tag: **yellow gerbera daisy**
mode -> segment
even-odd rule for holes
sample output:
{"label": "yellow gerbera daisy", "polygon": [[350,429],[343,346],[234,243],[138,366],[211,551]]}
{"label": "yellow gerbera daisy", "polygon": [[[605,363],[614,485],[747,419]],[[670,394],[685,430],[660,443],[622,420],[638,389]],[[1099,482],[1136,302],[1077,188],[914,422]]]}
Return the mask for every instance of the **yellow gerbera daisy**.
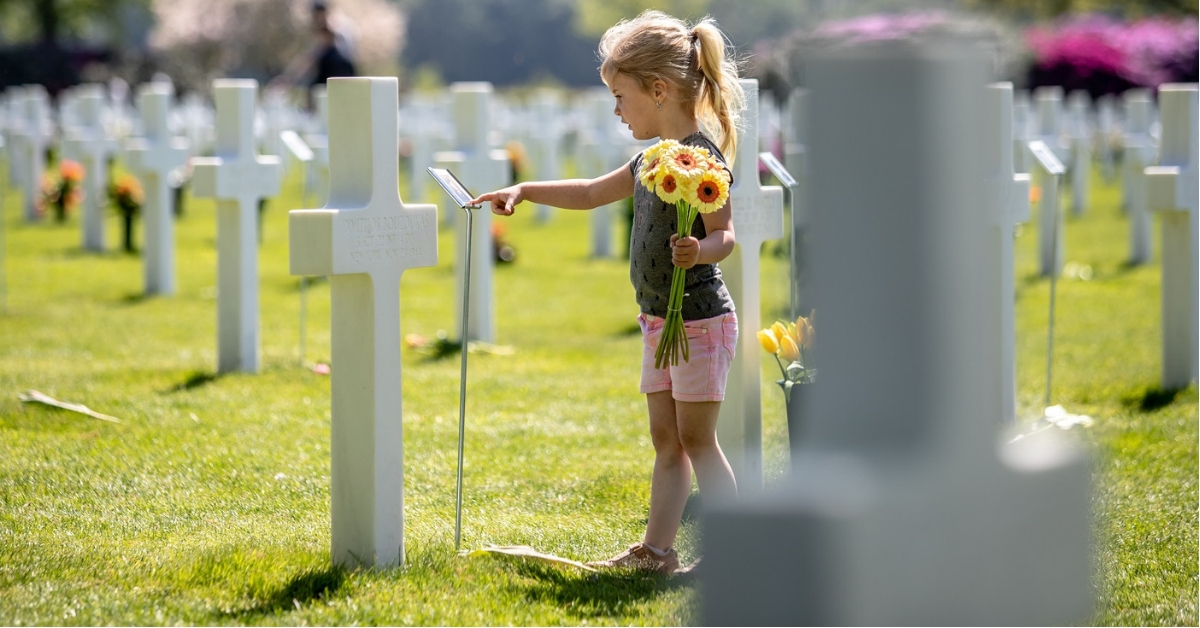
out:
{"label": "yellow gerbera daisy", "polygon": [[654,188],[655,192],[659,198],[669,205],[675,203],[683,198],[685,189],[686,182],[678,172],[671,168],[667,167],[659,167],[654,180]]}
{"label": "yellow gerbera daisy", "polygon": [[695,186],[689,189],[686,199],[690,206],[696,207],[699,213],[704,214],[715,212],[724,206],[728,200],[729,185],[727,173],[723,170],[716,170],[704,169],[695,179]]}

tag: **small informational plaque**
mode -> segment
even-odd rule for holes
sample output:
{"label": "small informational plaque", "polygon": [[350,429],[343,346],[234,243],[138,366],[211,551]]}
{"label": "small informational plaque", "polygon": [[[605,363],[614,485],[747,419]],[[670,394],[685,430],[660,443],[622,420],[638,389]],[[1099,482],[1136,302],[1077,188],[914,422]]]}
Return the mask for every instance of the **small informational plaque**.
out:
{"label": "small informational plaque", "polygon": [[452,172],[447,169],[430,167],[426,169],[429,173],[450,196],[460,208],[477,207],[477,205],[473,205],[469,202],[475,197],[465,187]]}
{"label": "small informational plaque", "polygon": [[773,153],[769,152],[760,152],[758,158],[779,181],[785,187],[791,188],[796,186],[797,182]]}
{"label": "small informational plaque", "polygon": [[1050,147],[1041,140],[1030,141],[1028,145],[1032,153],[1046,171],[1052,175],[1060,175],[1065,173],[1065,167]]}

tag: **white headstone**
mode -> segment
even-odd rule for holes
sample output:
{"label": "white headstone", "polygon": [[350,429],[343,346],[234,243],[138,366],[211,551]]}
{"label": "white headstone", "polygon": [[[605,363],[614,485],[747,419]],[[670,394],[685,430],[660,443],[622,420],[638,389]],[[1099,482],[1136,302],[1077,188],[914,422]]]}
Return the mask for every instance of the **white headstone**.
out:
{"label": "white headstone", "polygon": [[[434,161],[441,167],[451,169],[472,193],[478,194],[511,185],[511,169],[506,151],[490,149],[489,139],[492,85],[483,81],[452,84],[454,120],[456,135],[456,151],[435,154]],[[468,338],[460,340],[494,343],[496,339],[493,278],[494,258],[492,252],[491,211],[478,212],[473,220],[472,247],[469,305]],[[456,250],[456,317],[461,317],[463,292],[465,250],[460,243]],[[456,221],[456,243],[466,242],[466,220]],[[462,321],[457,319],[456,329],[462,329]]]}
{"label": "white headstone", "polygon": [[1125,92],[1126,121],[1123,133],[1122,175],[1123,183],[1123,196],[1130,226],[1130,248],[1129,263],[1136,265],[1148,263],[1153,257],[1153,217],[1147,207],[1145,168],[1155,163],[1157,148],[1150,132],[1153,112],[1149,91],[1144,89],[1136,89]]}
{"label": "white headstone", "polygon": [[317,199],[323,200],[327,197],[329,184],[328,131],[329,122],[327,92],[326,86],[320,85],[313,87],[312,95],[315,106],[315,112],[313,122],[314,129],[303,138],[313,153],[313,158],[306,163],[304,191],[303,196],[315,195]]}
{"label": "white headstone", "polygon": [[395,78],[333,78],[328,83],[330,112],[329,144],[331,173],[329,199],[324,209],[289,211],[291,275],[331,275],[332,418],[331,475],[333,563],[344,566],[395,567],[404,562],[403,454],[400,337],[400,278],[405,269],[437,265],[437,206],[404,204],[398,194],[398,86]]}
{"label": "white headstone", "polygon": [[[538,91],[531,108],[532,115],[529,137],[529,154],[535,170],[534,179],[544,181],[560,179],[560,146],[562,139],[561,109],[556,93],[548,90]],[[551,219],[552,207],[544,205],[535,205],[536,220],[543,223]]]}
{"label": "white headstone", "polygon": [[804,287],[805,272],[804,253],[807,223],[804,199],[808,185],[806,159],[808,91],[804,89],[795,89],[789,97],[784,127],[784,163],[788,172],[796,182],[796,192],[790,196],[791,250],[791,266],[792,316],[807,315],[810,309]]}
{"label": "white headstone", "polygon": [[[576,162],[579,177],[590,178],[602,176],[620,165],[619,149],[611,132],[615,99],[606,87],[586,90],[584,97],[583,116],[584,124],[580,130]],[[597,260],[613,256],[613,220],[624,205],[620,201],[595,208],[590,212],[591,244],[591,256]]]}
{"label": "white headstone", "polygon": [[77,102],[78,125],[66,128],[66,140],[64,144],[64,152],[84,167],[84,178],[81,184],[84,193],[83,206],[82,245],[84,249],[92,251],[103,251],[105,247],[105,218],[107,206],[108,167],[107,160],[116,150],[116,143],[107,136],[101,119],[104,96],[102,86],[94,85],[80,85],[75,90]]}
{"label": "white headstone", "polygon": [[1089,614],[1094,568],[1089,558],[1090,468],[1084,456],[1060,443],[1057,429],[1004,446],[996,443],[995,417],[979,404],[996,393],[999,360],[994,343],[978,341],[999,326],[999,313],[980,277],[987,274],[988,215],[962,208],[985,206],[982,163],[987,56],[963,44],[901,41],[819,50],[804,71],[811,90],[811,169],[814,290],[820,312],[820,377],[806,406],[806,436],[786,485],[768,495],[742,497],[739,503],[705,504],[701,612],[704,625],[1051,625],[1084,622]]}
{"label": "white headstone", "polygon": [[761,399],[761,351],[755,332],[761,327],[760,253],[763,242],[783,238],[783,189],[776,186],[762,186],[758,175],[758,81],[743,78],[740,82],[745,93],[746,107],[742,114],[740,139],[733,168],[734,181],[729,193],[736,244],[734,250],[720,265],[724,281],[735,303],[739,324],[738,344],[727,380],[725,401],[721,404],[717,430],[719,441],[738,482],[739,489],[751,491],[761,490],[763,481]]}
{"label": "white headstone", "polygon": [[1064,141],[1063,128],[1063,89],[1058,86],[1043,86],[1034,90],[1033,95],[1036,107],[1035,118],[1035,125],[1032,139],[1042,141],[1055,152],[1061,162],[1069,162],[1069,144]]}
{"label": "white headstone", "polygon": [[259,368],[260,346],[257,248],[257,217],[259,200],[278,195],[281,183],[281,165],[278,157],[256,155],[254,131],[256,80],[214,80],[217,131],[213,157],[193,159],[193,192],[196,197],[217,199],[218,287],[218,372],[242,371],[257,372]]}
{"label": "white headstone", "polygon": [[1071,210],[1073,215],[1080,216],[1086,212],[1088,204],[1090,186],[1091,152],[1092,138],[1090,116],[1090,97],[1085,90],[1073,90],[1067,97],[1067,133],[1070,144],[1070,176],[1072,196]]}
{"label": "white headstone", "polygon": [[1107,181],[1111,181],[1115,173],[1112,140],[1116,126],[1116,114],[1115,97],[1111,94],[1103,94],[1096,101],[1096,145],[1102,176]]}
{"label": "white headstone", "polygon": [[984,117],[986,124],[985,198],[993,201],[988,207],[989,222],[987,263],[994,265],[988,272],[994,283],[989,283],[989,297],[1000,312],[1000,320],[997,351],[1001,361],[1001,379],[999,415],[1002,422],[1010,424],[1016,420],[1016,394],[1015,325],[1014,302],[1015,297],[1013,244],[1014,226],[1030,218],[1030,176],[1025,173],[1016,173],[1014,165],[1012,122],[1013,90],[1010,82],[989,85],[986,95]]}
{"label": "white headstone", "polygon": [[1033,126],[1033,116],[1031,110],[1030,92],[1024,90],[1018,90],[1014,92],[1013,105],[1013,125],[1014,145],[1013,156],[1017,172],[1027,173],[1031,172],[1028,151],[1028,142],[1034,139]]}
{"label": "white headstone", "polygon": [[49,116],[49,98],[45,88],[40,85],[29,85],[24,88],[24,127],[21,135],[20,148],[24,154],[22,158],[22,173],[25,179],[22,186],[25,192],[25,220],[31,223],[39,219],[37,205],[45,169],[46,149],[52,134]]}
{"label": "white headstone", "polygon": [[173,94],[172,84],[164,82],[150,82],[139,87],[138,106],[145,136],[128,141],[126,150],[129,160],[129,167],[140,180],[144,191],[143,219],[144,223],[144,275],[145,295],[174,295],[175,291],[174,219],[168,174],[184,164],[187,158],[187,142],[182,138],[175,138],[168,128],[168,114]]}
{"label": "white headstone", "polygon": [[1159,107],[1163,128],[1159,166],[1146,168],[1148,206],[1161,215],[1162,245],[1162,312],[1163,364],[1162,387],[1169,389],[1183,388],[1197,378],[1200,317],[1200,269],[1200,247],[1198,243],[1198,157],[1197,139],[1200,129],[1197,119],[1200,106],[1196,84],[1166,84],[1159,87]]}

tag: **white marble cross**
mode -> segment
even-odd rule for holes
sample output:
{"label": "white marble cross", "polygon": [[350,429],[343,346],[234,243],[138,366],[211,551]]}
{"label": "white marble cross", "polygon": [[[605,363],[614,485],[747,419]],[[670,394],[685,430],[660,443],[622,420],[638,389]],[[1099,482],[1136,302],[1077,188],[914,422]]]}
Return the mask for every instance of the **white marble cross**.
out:
{"label": "white marble cross", "polygon": [[108,157],[116,151],[116,142],[108,137],[102,122],[103,88],[96,83],[74,88],[79,125],[65,128],[64,152],[71,158],[80,162],[84,170],[84,179],[81,184],[84,193],[83,206],[82,245],[85,250],[102,252],[105,248],[105,218],[107,206]]}
{"label": "white marble cross", "polygon": [[1000,312],[1000,320],[997,352],[1001,360],[999,417],[1000,423],[1011,424],[1016,420],[1014,273],[1013,237],[1015,225],[1030,218],[1030,178],[1028,174],[1015,172],[1012,129],[1013,85],[1006,82],[988,85],[984,113],[987,148],[985,167],[985,197],[991,201],[988,207],[989,226],[987,263],[992,266],[989,271],[989,296]]}
{"label": "white marble cross", "polygon": [[404,563],[403,453],[400,336],[400,278],[405,269],[437,265],[437,206],[404,204],[398,194],[398,87],[396,78],[333,78],[328,83],[329,106],[332,113],[329,130],[330,198],[324,209],[289,211],[291,275],[330,275],[331,299],[332,392],[331,449],[332,544],[333,563],[349,567],[394,567]]}
{"label": "white marble cross", "polygon": [[1163,388],[1174,389],[1186,387],[1198,375],[1198,329],[1200,325],[1200,269],[1200,247],[1198,243],[1198,153],[1197,140],[1200,129],[1197,119],[1200,106],[1196,84],[1166,84],[1159,87],[1159,107],[1162,124],[1162,144],[1158,165],[1146,169],[1148,207],[1160,214],[1162,239],[1162,294]]}
{"label": "white marble cross", "polygon": [[[614,105],[614,98],[607,88],[595,88],[585,91],[583,109],[583,121],[576,152],[576,163],[579,176],[587,178],[605,175],[620,164],[615,163],[619,158],[618,148],[611,133]],[[597,207],[590,211],[589,219],[591,232],[591,257],[597,259],[610,258],[613,254],[613,219],[624,205],[619,202]]]}
{"label": "white marble cross", "polygon": [[804,198],[807,188],[807,125],[808,91],[802,88],[793,90],[789,97],[784,127],[784,161],[786,169],[795,181],[796,191],[790,195],[791,259],[791,316],[807,315],[810,310],[805,288],[805,275],[804,251],[807,228],[806,210]]}
{"label": "white marble cross", "polygon": [[260,364],[260,346],[257,241],[259,200],[278,195],[281,183],[281,165],[278,157],[256,155],[254,132],[256,81],[220,79],[213,82],[217,132],[213,157],[193,159],[193,190],[196,197],[217,199],[218,288],[218,372],[244,371],[258,372]]}
{"label": "white marble cross", "polygon": [[1029,147],[1040,190],[1038,239],[1039,251],[1039,274],[1045,277],[1061,273],[1065,251],[1064,218],[1060,210],[1061,196],[1059,192],[1060,178],[1067,170],[1051,147],[1041,140],[1030,141]]}
{"label": "white marble cross", "polygon": [[742,111],[740,140],[733,169],[734,182],[729,194],[737,243],[732,253],[720,265],[724,281],[735,303],[739,325],[738,344],[727,380],[726,397],[721,406],[718,421],[718,438],[734,472],[739,488],[751,491],[761,490],[763,484],[761,398],[761,350],[755,333],[761,328],[760,253],[763,242],[783,238],[783,189],[777,186],[762,186],[758,174],[758,81],[743,78],[740,82],[745,93],[746,109]]}
{"label": "white marble cross", "polygon": [[700,612],[703,625],[1053,625],[1086,621],[1091,609],[1093,565],[1090,556],[1091,468],[1082,452],[1061,443],[1057,429],[1010,444],[998,444],[994,419],[980,402],[996,395],[1000,360],[994,342],[980,342],[999,326],[999,312],[982,277],[989,275],[989,212],[962,210],[993,205],[984,195],[984,130],[995,123],[984,119],[989,56],[962,43],[918,40],[825,48],[806,60],[805,77],[811,91],[810,176],[812,196],[812,283],[820,314],[820,376],[805,407],[806,433],[786,484],[766,495],[741,496],[737,503],[705,504]]}
{"label": "white marble cross", "polygon": [[1157,149],[1150,133],[1151,119],[1153,114],[1149,91],[1144,89],[1128,90],[1124,96],[1126,115],[1125,127],[1122,134],[1124,150],[1122,154],[1123,194],[1129,222],[1130,234],[1130,244],[1129,263],[1138,265],[1150,262],[1153,257],[1153,217],[1147,206],[1145,168],[1155,163]]}
{"label": "white marble cross", "polygon": [[1075,216],[1082,216],[1086,211],[1089,199],[1091,160],[1091,148],[1090,97],[1085,90],[1074,90],[1068,95],[1066,113],[1068,138],[1070,143],[1070,176],[1072,196],[1071,212]]}
{"label": "white marble cross", "polygon": [[[439,167],[451,169],[472,194],[480,194],[510,185],[512,179],[509,159],[505,150],[491,150],[489,140],[492,84],[483,82],[466,82],[452,84],[456,151],[437,153],[433,158]],[[464,344],[468,341],[496,342],[495,307],[493,280],[494,258],[492,251],[491,211],[480,211],[473,217],[472,248],[469,305],[468,338],[461,340]],[[461,318],[466,250],[461,244],[456,249],[456,317]],[[455,221],[458,244],[466,241],[466,220]],[[462,321],[457,319],[456,329],[463,329]]]}
{"label": "white marble cross", "polygon": [[1112,138],[1116,125],[1116,118],[1115,97],[1112,93],[1101,95],[1096,101],[1096,128],[1098,159],[1100,163],[1102,177],[1107,181],[1111,180],[1114,175],[1114,162],[1112,146]]}
{"label": "white marble cross", "polygon": [[[535,170],[534,179],[544,181],[560,179],[560,145],[562,137],[561,109],[554,91],[538,91],[531,108],[531,127],[529,131],[530,156]],[[536,218],[539,223],[546,223],[552,216],[552,207],[545,205],[535,205]]]}
{"label": "white marble cross", "polygon": [[326,86],[313,86],[312,94],[315,105],[315,113],[312,122],[314,127],[312,131],[304,136],[304,140],[313,153],[313,158],[306,163],[303,196],[315,195],[318,199],[323,201],[327,197],[329,184],[328,131],[329,121],[327,91]]}
{"label": "white marble cross", "polygon": [[174,137],[168,127],[168,114],[173,94],[172,84],[163,82],[144,83],[139,89],[138,102],[144,136],[130,140],[126,148],[130,170],[136,173],[143,186],[145,201],[143,209],[144,225],[144,290],[147,295],[174,295],[176,290],[175,275],[174,217],[171,200],[171,189],[168,178],[170,173],[184,164],[187,158],[187,143],[185,139]]}
{"label": "white marble cross", "polygon": [[1041,140],[1058,156],[1059,160],[1065,162],[1069,160],[1069,145],[1063,142],[1062,129],[1063,89],[1058,86],[1044,86],[1035,89],[1033,94],[1036,108],[1035,119],[1034,140]]}
{"label": "white marble cross", "polygon": [[40,85],[30,85],[24,87],[23,100],[24,125],[20,137],[19,148],[23,153],[21,169],[25,179],[22,186],[25,192],[25,218],[27,222],[36,222],[39,218],[37,206],[45,168],[46,149],[52,134],[51,124],[49,118],[49,97],[44,87]]}
{"label": "white marble cross", "polygon": [[1013,100],[1013,126],[1014,144],[1013,155],[1016,172],[1029,173],[1031,170],[1029,162],[1028,142],[1033,139],[1033,117],[1031,111],[1030,93],[1025,90],[1015,90]]}

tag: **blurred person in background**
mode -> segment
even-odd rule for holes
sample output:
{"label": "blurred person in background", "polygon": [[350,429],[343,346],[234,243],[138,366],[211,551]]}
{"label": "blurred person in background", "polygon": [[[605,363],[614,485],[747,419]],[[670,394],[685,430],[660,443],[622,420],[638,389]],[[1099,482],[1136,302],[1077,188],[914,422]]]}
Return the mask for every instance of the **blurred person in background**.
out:
{"label": "blurred person in background", "polygon": [[354,37],[352,24],[330,11],[329,3],[324,0],[314,0],[311,6],[311,25],[314,42],[308,49],[289,64],[282,74],[271,81],[269,88],[280,89],[292,86],[303,85],[307,88],[306,101],[309,110],[313,109],[312,88],[326,83],[329,78],[357,76],[354,60]]}

